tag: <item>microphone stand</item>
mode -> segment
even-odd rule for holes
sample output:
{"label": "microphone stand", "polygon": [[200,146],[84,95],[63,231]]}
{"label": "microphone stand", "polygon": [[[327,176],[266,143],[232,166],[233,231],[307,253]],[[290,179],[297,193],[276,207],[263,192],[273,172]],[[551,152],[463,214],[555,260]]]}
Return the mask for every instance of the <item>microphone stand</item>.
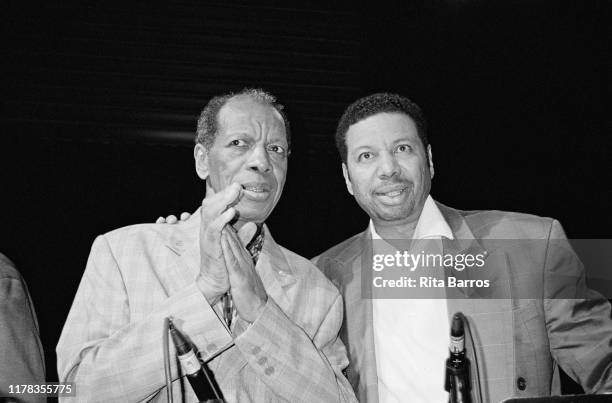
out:
{"label": "microphone stand", "polygon": [[177,356],[189,382],[197,398],[200,403],[224,403],[212,380],[205,365],[201,363],[196,355],[194,350],[183,334],[174,326],[172,321],[169,319],[169,330],[176,349]]}
{"label": "microphone stand", "polygon": [[445,390],[449,392],[449,403],[472,403],[470,392],[471,388],[470,377],[470,362],[466,356],[465,351],[464,317],[462,313],[455,313],[452,319],[450,344],[449,348],[450,352],[449,357],[446,362]]}

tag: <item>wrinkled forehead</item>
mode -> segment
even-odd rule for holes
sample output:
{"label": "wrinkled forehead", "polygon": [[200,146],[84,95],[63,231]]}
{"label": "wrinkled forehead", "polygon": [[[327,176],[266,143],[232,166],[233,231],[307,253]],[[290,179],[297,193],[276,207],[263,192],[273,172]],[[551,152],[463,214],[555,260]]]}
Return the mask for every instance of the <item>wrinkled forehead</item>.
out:
{"label": "wrinkled forehead", "polygon": [[256,129],[275,132],[275,133],[286,137],[285,127],[283,117],[274,107],[270,105],[247,96],[240,96],[231,99],[219,110],[218,118],[219,128],[227,130],[239,130]]}

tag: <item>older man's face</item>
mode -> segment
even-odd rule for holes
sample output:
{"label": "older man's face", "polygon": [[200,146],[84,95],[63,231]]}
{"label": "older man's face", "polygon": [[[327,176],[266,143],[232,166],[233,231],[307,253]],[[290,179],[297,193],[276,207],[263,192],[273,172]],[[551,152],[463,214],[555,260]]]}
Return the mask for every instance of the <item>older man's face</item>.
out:
{"label": "older man's face", "polygon": [[239,97],[231,100],[220,109],[218,117],[219,129],[210,150],[205,150],[204,146],[198,145],[205,154],[204,163],[204,174],[199,172],[201,177],[206,178],[207,192],[217,193],[233,182],[239,183],[243,188],[239,203],[235,206],[239,213],[239,221],[245,222],[250,221],[258,223],[263,222],[269,215],[280,198],[285,181],[287,169],[288,144],[283,120],[280,114],[272,107],[258,102],[248,97]]}
{"label": "older man's face", "polygon": [[356,123],[350,126],[346,134],[347,162],[342,166],[348,190],[353,195],[360,206],[365,210],[375,223],[384,222],[398,224],[416,222],[430,190],[433,171],[430,149],[426,150],[418,135],[416,126],[410,117],[401,113],[379,113]]}

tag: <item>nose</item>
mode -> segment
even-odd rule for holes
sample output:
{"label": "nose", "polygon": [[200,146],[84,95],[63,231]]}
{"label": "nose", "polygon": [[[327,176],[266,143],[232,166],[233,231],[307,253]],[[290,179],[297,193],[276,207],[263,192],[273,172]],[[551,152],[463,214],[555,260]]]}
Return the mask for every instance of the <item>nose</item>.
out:
{"label": "nose", "polygon": [[381,153],[379,160],[379,164],[378,168],[379,172],[380,179],[388,179],[394,176],[399,175],[400,169],[399,165],[394,153],[390,153]]}
{"label": "nose", "polygon": [[271,165],[267,151],[263,145],[258,145],[252,149],[249,158],[248,163],[248,169],[262,173],[268,173],[271,169]]}

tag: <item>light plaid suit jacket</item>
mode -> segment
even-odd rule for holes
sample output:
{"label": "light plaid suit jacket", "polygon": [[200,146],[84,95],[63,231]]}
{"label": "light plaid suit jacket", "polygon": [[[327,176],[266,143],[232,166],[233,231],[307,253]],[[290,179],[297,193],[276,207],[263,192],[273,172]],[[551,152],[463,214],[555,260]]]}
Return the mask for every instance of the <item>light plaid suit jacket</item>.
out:
{"label": "light plaid suit jacket", "polygon": [[[270,297],[261,316],[249,326],[239,318],[235,323],[232,336],[195,284],[200,260],[198,239],[200,216],[199,209],[190,219],[177,225],[145,224],[122,228],[98,237],[94,242],[85,271],[57,347],[59,380],[76,382],[77,401],[162,401],[166,399],[162,343],[164,317],[172,316],[176,325],[195,343],[203,358],[212,357],[233,342],[233,346],[208,363],[227,402],[258,402],[277,401],[300,402],[330,402],[355,401],[351,386],[341,372],[348,364],[346,351],[338,335],[342,320],[342,300],[336,288],[307,260],[277,245],[266,227],[264,244],[256,268]],[[176,401],[197,402],[189,383],[177,378],[177,367],[172,359],[173,395]]]}
{"label": "light plaid suit jacket", "polygon": [[[458,288],[453,296],[447,288],[449,321],[455,312],[462,311],[469,320],[470,329],[466,329],[466,343],[468,355],[472,363],[472,391],[477,390],[479,380],[483,397],[482,402],[498,402],[508,397],[546,396],[560,393],[559,366],[589,393],[612,393],[612,322],[609,302],[599,294],[586,288],[583,267],[568,243],[560,224],[553,219],[498,211],[460,211],[436,203],[454,234],[455,240],[444,240],[444,251],[476,255],[488,252],[482,272],[491,275],[494,288],[489,296],[480,295],[471,288]],[[362,298],[362,261],[371,262],[371,241],[370,230],[363,231],[312,260],[340,289],[345,302],[345,319],[340,334],[349,352],[350,365],[347,369],[348,378],[361,402],[379,402],[371,299]],[[454,272],[456,278],[469,280],[473,271]],[[478,362],[478,377],[476,369],[471,340],[475,343]],[[566,276],[569,281],[561,283],[552,279]],[[510,239],[527,240],[519,243],[498,241]],[[472,401],[481,402],[479,396],[473,395]],[[517,245],[524,249],[509,248]]]}

